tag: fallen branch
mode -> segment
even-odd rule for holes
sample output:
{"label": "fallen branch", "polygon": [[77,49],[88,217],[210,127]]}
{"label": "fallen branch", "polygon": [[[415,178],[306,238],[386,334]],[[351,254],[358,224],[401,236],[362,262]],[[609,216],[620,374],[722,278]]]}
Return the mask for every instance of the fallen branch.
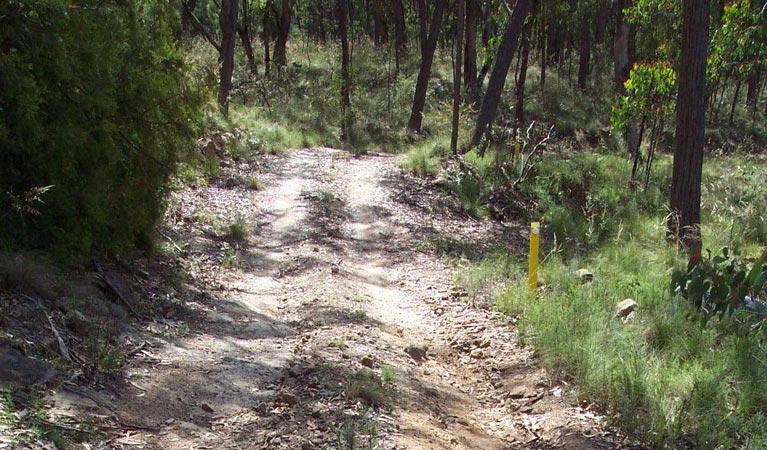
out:
{"label": "fallen branch", "polygon": [[[47,312],[44,312],[49,324],[50,328],[54,335],[57,341],[60,352],[64,358],[71,362],[73,362],[72,358],[66,345],[63,339],[58,331],[54,325],[52,320],[50,316]],[[42,308],[42,305],[39,306]]]}

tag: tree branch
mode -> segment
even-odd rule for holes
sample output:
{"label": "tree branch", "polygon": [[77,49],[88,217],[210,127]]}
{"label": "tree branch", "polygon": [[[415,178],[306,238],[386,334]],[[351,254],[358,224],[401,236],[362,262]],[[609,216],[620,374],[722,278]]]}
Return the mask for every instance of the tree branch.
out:
{"label": "tree branch", "polygon": [[197,29],[210,44],[221,54],[221,47],[213,38],[201,22],[192,11],[184,0],[179,1],[182,5],[186,13],[193,19],[193,23]]}

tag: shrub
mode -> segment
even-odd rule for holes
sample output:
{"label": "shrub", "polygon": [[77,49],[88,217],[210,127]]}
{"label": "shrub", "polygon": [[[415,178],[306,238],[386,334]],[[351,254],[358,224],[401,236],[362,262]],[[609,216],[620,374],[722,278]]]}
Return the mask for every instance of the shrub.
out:
{"label": "shrub", "polygon": [[[10,0],[0,3],[0,41],[5,50],[0,65],[0,191],[17,194],[50,185],[37,206],[40,215],[0,214],[0,233],[7,237],[2,245],[13,247],[61,247],[73,254],[86,255],[95,250],[118,251],[135,247],[150,249],[153,228],[160,215],[168,179],[195,134],[196,117],[202,100],[185,75],[186,67],[172,37],[175,8],[168,3],[155,0],[135,2],[85,0],[75,3],[59,0],[28,1]],[[0,209],[9,208],[7,198],[0,198]]]}

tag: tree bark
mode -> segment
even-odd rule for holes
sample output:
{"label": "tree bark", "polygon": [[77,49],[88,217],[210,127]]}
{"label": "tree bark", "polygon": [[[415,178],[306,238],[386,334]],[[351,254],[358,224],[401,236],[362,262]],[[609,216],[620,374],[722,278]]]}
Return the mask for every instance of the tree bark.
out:
{"label": "tree bark", "polygon": [[419,44],[422,60],[426,52],[428,36],[427,32],[428,28],[428,9],[427,4],[425,0],[417,0],[418,13],[419,33]]}
{"label": "tree bark", "polygon": [[397,74],[400,69],[400,62],[406,49],[406,29],[404,8],[402,0],[391,0],[391,7],[395,31],[395,61]]}
{"label": "tree bark", "polygon": [[683,39],[679,67],[676,134],[668,227],[669,236],[677,240],[692,253],[700,251],[702,244],[700,233],[700,211],[703,150],[705,134],[706,86],[706,64],[709,39],[710,0],[683,0]]}
{"label": "tree bark", "polygon": [[432,64],[438,41],[442,19],[443,11],[446,5],[446,0],[435,0],[434,10],[432,16],[428,37],[425,45],[423,49],[423,54],[416,85],[411,113],[408,123],[408,127],[411,131],[420,132],[422,125],[423,112],[425,104],[428,82],[430,77]]}
{"label": "tree bark", "polygon": [[342,75],[341,98],[341,115],[342,125],[341,140],[346,143],[351,137],[350,123],[350,111],[351,107],[350,94],[350,56],[347,26],[348,16],[348,7],[347,0],[337,0],[337,13],[339,28],[339,34],[342,50]]}
{"label": "tree bark", "polygon": [[249,70],[251,74],[256,74],[257,72],[253,46],[252,45],[251,23],[252,19],[249,0],[242,0],[240,15],[237,28],[237,33],[239,36],[247,57]]}
{"label": "tree bark", "polygon": [[379,45],[388,42],[388,29],[382,3],[380,0],[372,1],[372,10],[374,34],[374,42]]}
{"label": "tree bark", "polygon": [[236,34],[238,10],[238,0],[222,0],[219,18],[219,22],[222,34],[222,38],[220,58],[220,81],[218,97],[218,101],[220,112],[226,117],[228,117],[229,96],[232,88],[232,78],[234,66],[234,55],[236,40]]}
{"label": "tree bark", "polygon": [[457,149],[460,113],[462,70],[462,59],[465,10],[464,0],[457,0],[457,34],[455,44],[456,51],[453,87],[453,109],[452,122],[451,145],[451,152],[457,155]]}
{"label": "tree bark", "polygon": [[292,0],[282,0],[279,12],[275,8],[276,37],[272,60],[279,73],[287,64],[286,48],[289,35],[292,17]]}
{"label": "tree bark", "polygon": [[483,98],[471,142],[472,147],[477,147],[495,116],[511,62],[527,15],[530,9],[532,0],[518,0],[505,31],[495,59],[495,64],[492,71],[487,90]]}
{"label": "tree bark", "polygon": [[590,18],[586,18],[582,23],[579,50],[579,65],[577,85],[580,90],[585,90],[587,85],[590,72],[591,46],[591,31],[589,22]]}
{"label": "tree bark", "polygon": [[[615,35],[613,51],[614,65],[614,76],[615,92],[622,97],[626,95],[625,83],[629,78],[631,69],[633,65],[631,55],[631,26],[625,19],[623,12],[626,6],[626,0],[618,0],[617,5]],[[632,157],[636,156],[639,149],[641,137],[636,119],[629,122],[625,142],[629,152]]]}
{"label": "tree bark", "polygon": [[264,48],[264,53],[265,77],[270,77],[271,63],[270,43],[272,38],[271,16],[269,12],[272,3],[267,3],[267,7],[263,13],[263,24],[262,37]]}
{"label": "tree bark", "polygon": [[526,76],[529,62],[530,44],[530,26],[526,24],[522,40],[521,47],[520,68],[515,91],[515,122],[519,128],[523,125],[525,120],[524,115],[524,103]]}
{"label": "tree bark", "polygon": [[467,0],[466,8],[465,27],[465,45],[463,74],[464,85],[471,99],[477,97],[478,86],[477,85],[477,22],[481,12],[478,4],[478,0]]}
{"label": "tree bark", "polygon": [[540,21],[539,25],[540,29],[539,46],[540,44],[540,84],[542,91],[545,85],[547,66],[547,46],[548,42],[546,29],[545,12],[545,1],[541,1],[539,7]]}

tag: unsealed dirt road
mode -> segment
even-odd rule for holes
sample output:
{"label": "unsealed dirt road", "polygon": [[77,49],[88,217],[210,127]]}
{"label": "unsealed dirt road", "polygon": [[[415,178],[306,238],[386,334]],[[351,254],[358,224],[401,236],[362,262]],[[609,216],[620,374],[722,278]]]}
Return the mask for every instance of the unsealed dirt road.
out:
{"label": "unsealed dirt road", "polygon": [[[373,155],[354,157],[340,150],[306,148],[275,159],[260,176],[266,183],[262,192],[238,190],[237,212],[251,224],[252,232],[237,253],[224,285],[212,289],[210,297],[196,305],[200,313],[185,335],[152,341],[152,346],[137,353],[124,370],[125,390],[104,400],[120,425],[108,440],[98,445],[107,448],[208,449],[344,449],[353,433],[356,449],[484,449],[549,448],[584,449],[621,448],[618,437],[601,429],[602,418],[586,409],[572,406],[569,388],[551,382],[527,349],[519,345],[512,323],[485,306],[472,303],[454,284],[455,264],[443,255],[498,244],[519,245],[525,241],[524,227],[471,220],[457,212],[426,182],[400,174],[393,156]],[[216,208],[216,200],[231,194],[215,188],[198,190],[184,208]]]}

